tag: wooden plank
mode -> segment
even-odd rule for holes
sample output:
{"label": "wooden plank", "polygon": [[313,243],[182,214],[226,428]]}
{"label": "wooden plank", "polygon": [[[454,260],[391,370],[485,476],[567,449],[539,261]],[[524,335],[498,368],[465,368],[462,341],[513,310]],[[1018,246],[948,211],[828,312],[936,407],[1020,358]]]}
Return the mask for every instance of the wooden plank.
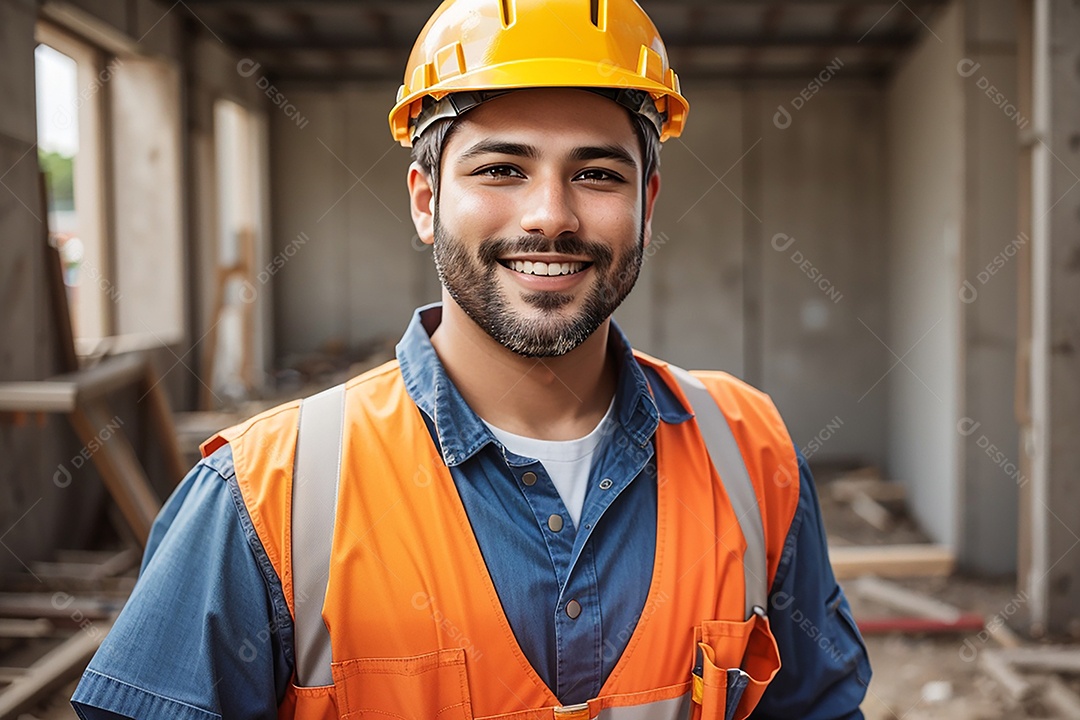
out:
{"label": "wooden plank", "polygon": [[118,612],[126,602],[127,593],[117,594],[98,593],[92,596],[72,596],[61,593],[18,593],[0,592],[0,615],[9,618],[26,618],[30,619],[47,618],[58,624],[63,620],[71,620],[73,616],[81,619],[96,620],[103,620]]}
{"label": "wooden plank", "polygon": [[116,502],[139,543],[144,547],[153,521],[160,509],[161,502],[154,492],[134,451],[122,430],[115,431],[105,441],[101,439],[102,430],[111,422],[104,401],[96,400],[79,406],[69,417],[79,437],[87,448],[98,448],[92,452],[91,458],[98,469],[111,495]]}
{"label": "wooden plank", "polygon": [[1007,649],[998,651],[1002,658],[1013,665],[1021,669],[1053,673],[1080,673],[1080,649],[1067,647],[1053,646],[1036,646]]}
{"label": "wooden plank", "polygon": [[1057,711],[1057,716],[1067,720],[1080,720],[1080,697],[1057,676],[1049,676],[1044,681],[1045,685],[1042,696],[1045,703]]}
{"label": "wooden plank", "polygon": [[21,411],[30,411],[60,413],[72,412],[76,404],[77,387],[72,382],[44,380],[40,381],[6,382],[0,384],[0,411],[16,412]]}
{"label": "wooden plank", "polygon": [[1034,686],[1026,679],[1014,670],[1012,666],[1000,654],[999,650],[985,649],[979,655],[979,663],[981,668],[992,678],[1000,684],[1003,688],[1014,700],[1023,701],[1031,697],[1035,691]]}
{"label": "wooden plank", "polygon": [[894,516],[887,508],[865,492],[859,491],[853,498],[850,505],[853,512],[877,530],[884,532],[891,530],[894,524]]}
{"label": "wooden plank", "polygon": [[875,576],[868,576],[858,579],[853,585],[854,593],[860,597],[869,599],[897,610],[946,623],[956,623],[963,614],[959,608],[926,595]]}
{"label": "wooden plank", "polygon": [[850,502],[860,495],[865,495],[879,502],[899,502],[906,499],[906,491],[904,486],[896,482],[885,481],[878,478],[845,476],[827,483],[830,495],[835,500],[842,502]]}
{"label": "wooden plank", "polygon": [[52,623],[43,618],[30,619],[18,618],[0,618],[0,637],[7,638],[35,638],[46,637],[52,634],[55,629]]}
{"label": "wooden plank", "polygon": [[170,477],[169,488],[174,488],[183,478],[188,470],[180,448],[178,435],[169,401],[158,373],[152,362],[147,362],[140,388],[141,393],[147,403],[149,421],[161,444]]}
{"label": "wooden plank", "polygon": [[907,544],[902,545],[831,547],[829,551],[831,563],[837,579],[846,579],[870,575],[885,577],[918,577],[951,575],[955,566],[955,556],[949,549],[939,545],[925,544]]}
{"label": "wooden plank", "polygon": [[48,220],[48,196],[45,172],[39,172],[39,185],[42,211],[43,245],[48,289],[53,320],[53,334],[56,341],[57,366],[61,372],[73,372],[79,370],[79,362],[75,348],[74,335],[70,312],[70,308],[60,252],[51,242]]}
{"label": "wooden plank", "polygon": [[109,629],[110,624],[95,628],[94,632],[80,631],[29,667],[26,673],[12,682],[0,695],[0,719],[16,717],[20,713],[30,709],[41,699],[81,673],[97,649]]}
{"label": "wooden plank", "polygon": [[12,411],[73,412],[80,401],[89,401],[133,384],[143,376],[147,362],[143,354],[131,354],[106,359],[93,367],[39,381],[0,383],[0,410]]}

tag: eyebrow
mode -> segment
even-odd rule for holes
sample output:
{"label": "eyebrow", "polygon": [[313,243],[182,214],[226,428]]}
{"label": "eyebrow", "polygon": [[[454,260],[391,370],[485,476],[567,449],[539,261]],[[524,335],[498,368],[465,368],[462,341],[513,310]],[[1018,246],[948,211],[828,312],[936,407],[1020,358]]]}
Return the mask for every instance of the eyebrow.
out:
{"label": "eyebrow", "polygon": [[[527,144],[486,139],[478,142],[469,148],[460,155],[459,161],[467,161],[484,154],[498,154],[533,159],[540,158],[540,152],[538,148]],[[570,160],[583,161],[605,159],[622,163],[636,170],[638,166],[632,155],[619,145],[610,144],[595,146],[582,146],[574,148],[569,155]]]}
{"label": "eyebrow", "polygon": [[577,147],[571,152],[570,157],[572,160],[583,161],[603,159],[616,161],[637,169],[637,163],[632,156],[623,147],[612,144],[598,146],[589,146]]}
{"label": "eyebrow", "polygon": [[493,140],[481,140],[460,155],[459,161],[465,161],[484,154],[499,154],[534,159],[538,158],[540,153],[536,147],[531,145]]}

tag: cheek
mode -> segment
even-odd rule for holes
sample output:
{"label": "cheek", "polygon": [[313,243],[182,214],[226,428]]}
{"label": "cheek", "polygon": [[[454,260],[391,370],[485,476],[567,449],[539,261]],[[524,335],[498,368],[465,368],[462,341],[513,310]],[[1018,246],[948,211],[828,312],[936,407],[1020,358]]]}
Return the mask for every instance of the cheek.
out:
{"label": "cheek", "polygon": [[463,191],[442,192],[439,201],[439,208],[441,215],[441,222],[448,227],[453,227],[473,233],[487,235],[513,222],[516,204],[503,197],[478,189]]}
{"label": "cheek", "polygon": [[595,232],[615,238],[630,236],[635,240],[640,229],[642,213],[642,205],[636,198],[613,196],[609,198],[596,198],[585,204],[590,225]]}

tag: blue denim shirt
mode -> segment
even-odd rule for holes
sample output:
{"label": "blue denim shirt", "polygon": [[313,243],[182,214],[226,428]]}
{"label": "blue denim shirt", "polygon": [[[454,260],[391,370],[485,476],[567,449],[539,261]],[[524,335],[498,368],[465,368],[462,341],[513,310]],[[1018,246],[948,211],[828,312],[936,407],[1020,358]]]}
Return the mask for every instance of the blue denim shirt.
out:
{"label": "blue denim shirt", "polygon": [[[418,310],[397,349],[402,375],[449,467],[508,620],[526,657],[565,705],[596,696],[629,640],[644,606],[651,576],[656,536],[656,467],[652,440],[659,423],[682,423],[693,417],[655,375],[635,362],[627,339],[612,322],[611,348],[619,357],[615,424],[597,451],[577,532],[541,463],[506,450],[468,406],[443,369],[421,320],[437,325],[438,305]],[[155,522],[135,591],[76,688],[73,705],[84,720],[119,717],[192,719],[274,718],[293,671],[292,626],[279,582],[252,527],[237,486],[231,453],[227,445],[199,463],[174,493]],[[784,664],[753,714],[753,718],[862,718],[858,708],[870,678],[869,663],[847,603],[831,572],[815,489],[806,461],[799,455],[799,501],[771,592],[770,620]],[[562,609],[571,598],[581,603],[581,614],[572,621]],[[557,513],[567,521],[559,532],[551,531],[547,519]],[[527,470],[538,476],[531,486],[521,480]]]}

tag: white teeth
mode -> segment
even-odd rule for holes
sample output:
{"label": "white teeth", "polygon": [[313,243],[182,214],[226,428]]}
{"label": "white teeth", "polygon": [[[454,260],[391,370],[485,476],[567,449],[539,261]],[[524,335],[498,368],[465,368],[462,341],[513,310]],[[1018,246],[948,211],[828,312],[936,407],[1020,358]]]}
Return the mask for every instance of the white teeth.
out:
{"label": "white teeth", "polygon": [[581,262],[551,263],[513,260],[508,263],[513,270],[526,274],[530,274],[544,276],[555,276],[575,273],[580,271],[585,264]]}

